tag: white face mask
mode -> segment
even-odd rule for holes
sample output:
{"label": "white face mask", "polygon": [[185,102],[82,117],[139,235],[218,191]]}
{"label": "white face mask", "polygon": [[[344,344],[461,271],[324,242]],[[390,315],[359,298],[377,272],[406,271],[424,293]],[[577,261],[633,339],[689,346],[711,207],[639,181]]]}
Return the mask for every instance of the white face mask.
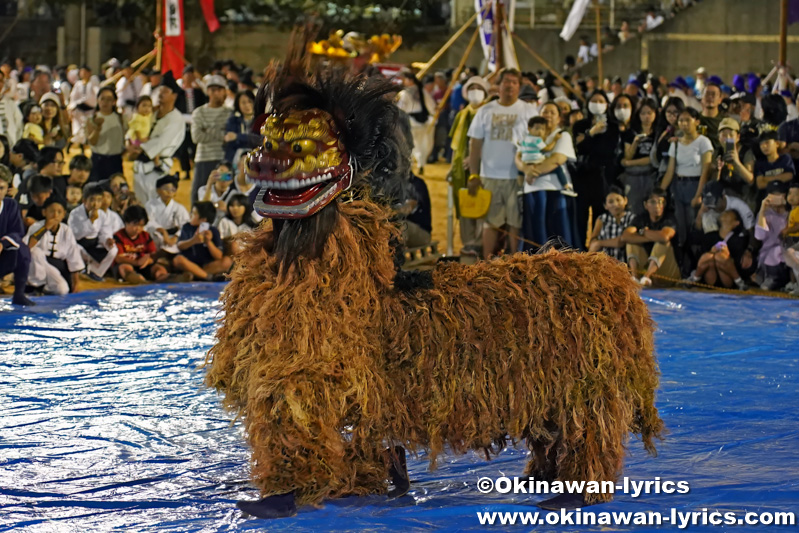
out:
{"label": "white face mask", "polygon": [[593,115],[604,115],[607,110],[607,104],[599,102],[589,102],[588,106],[589,112]]}
{"label": "white face mask", "polygon": [[627,109],[617,108],[615,111],[615,116],[620,122],[625,123],[630,120],[631,114],[631,109]]}
{"label": "white face mask", "polygon": [[478,89],[471,89],[467,91],[467,99],[470,104],[476,105],[482,103],[485,99],[485,91]]}

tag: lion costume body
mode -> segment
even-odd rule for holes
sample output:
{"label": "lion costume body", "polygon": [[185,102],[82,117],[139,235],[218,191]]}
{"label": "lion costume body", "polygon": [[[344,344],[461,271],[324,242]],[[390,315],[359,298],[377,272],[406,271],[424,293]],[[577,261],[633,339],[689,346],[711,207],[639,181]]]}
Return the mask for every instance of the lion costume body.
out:
{"label": "lion costume body", "polygon": [[[615,481],[620,473],[628,434],[637,433],[650,453],[664,428],[654,404],[659,372],[653,355],[653,324],[624,265],[602,254],[551,251],[533,256],[519,254],[470,266],[442,263],[420,282],[400,285],[395,259],[400,232],[383,197],[397,175],[407,171],[407,147],[391,139],[401,115],[384,96],[394,89],[379,80],[348,80],[328,72],[306,80],[295,58],[282,67],[273,67],[267,99],[278,122],[264,122],[269,154],[253,158],[250,175],[269,186],[259,195],[260,211],[280,210],[245,238],[223,297],[225,314],[208,360],[207,384],[225,393],[224,406],[242,415],[252,454],[252,477],[265,497],[293,492],[297,504],[316,504],[327,498],[386,492],[389,467],[382,452],[386,445],[428,451],[432,467],[447,447],[456,454],[472,450],[498,451],[509,440],[524,441],[532,452],[525,474],[548,480]],[[334,176],[328,186],[281,193],[276,176],[315,182],[312,174],[291,178],[284,169],[295,168],[279,151],[285,139],[298,137],[286,129],[310,109],[329,112],[345,160],[335,158],[328,138],[322,176]],[[337,196],[310,215],[291,217],[333,189],[335,179],[350,179],[357,194]],[[352,94],[349,102],[326,106],[325,93]],[[339,178],[330,163],[344,167],[348,156],[351,175]],[[608,495],[584,495],[587,503],[604,500]]]}

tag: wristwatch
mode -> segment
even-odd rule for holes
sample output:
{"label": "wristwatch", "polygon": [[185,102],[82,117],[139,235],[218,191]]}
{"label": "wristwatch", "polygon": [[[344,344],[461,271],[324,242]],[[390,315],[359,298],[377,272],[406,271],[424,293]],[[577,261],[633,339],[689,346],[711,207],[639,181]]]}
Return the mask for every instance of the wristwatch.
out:
{"label": "wristwatch", "polygon": [[639,228],[637,232],[639,236],[644,236],[645,232],[647,228],[645,227],[641,227],[643,228]]}

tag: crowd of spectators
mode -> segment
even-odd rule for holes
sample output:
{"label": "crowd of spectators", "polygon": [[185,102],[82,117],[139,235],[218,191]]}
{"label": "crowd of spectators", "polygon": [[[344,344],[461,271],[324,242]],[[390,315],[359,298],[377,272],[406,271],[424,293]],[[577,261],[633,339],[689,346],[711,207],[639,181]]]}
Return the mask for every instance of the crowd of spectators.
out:
{"label": "crowd of spectators", "polygon": [[[486,214],[469,219],[455,203],[461,226],[462,253],[490,257],[502,251],[534,251],[551,242],[608,254],[629,265],[631,275],[645,287],[662,278],[737,288],[797,291],[799,217],[794,158],[799,158],[799,119],[794,82],[784,73],[772,79],[753,73],[736,76],[729,85],[702,69],[670,81],[646,72],[601,80],[571,72],[569,84],[551,73],[507,70],[485,79],[468,67],[453,81],[451,72],[438,72],[419,80],[410,69],[400,74],[397,104],[408,116],[418,174],[429,162],[452,161],[450,176],[457,200],[463,189],[468,196],[491,195]],[[252,210],[253,185],[246,179],[243,154],[261,142],[253,132],[256,74],[230,61],[218,62],[204,77],[188,65],[177,80],[170,72],[134,71],[129,63],[114,60],[97,76],[88,67],[30,68],[21,60],[0,62],[0,247],[0,277],[14,273],[14,303],[31,304],[30,294],[77,292],[81,279],[113,278],[131,283],[182,279],[221,280],[232,265],[236,234],[254,227],[260,220]],[[423,179],[412,177],[417,198],[397,208],[405,220],[406,246],[423,246],[431,242],[431,202]],[[174,200],[181,179],[191,179],[190,203],[184,205]],[[122,169],[125,160],[132,162],[133,191]]]}
{"label": "crowd of spectators", "polygon": [[[109,61],[102,73],[94,74],[88,66],[59,68],[30,67],[19,57],[13,63],[5,58],[0,64],[0,279],[13,272],[14,304],[32,305],[31,294],[64,294],[78,291],[82,278],[97,281],[109,278],[131,283],[171,280],[223,280],[235,251],[234,236],[255,226],[261,220],[252,210],[249,198],[254,186],[246,181],[243,155],[261,141],[252,131],[257,75],[231,61],[218,62],[204,78],[189,64],[177,80],[171,72],[135,71],[129,62]],[[181,177],[191,180],[190,209],[174,200]],[[124,161],[132,162],[133,190],[124,173]]]}
{"label": "crowd of spectators", "polygon": [[490,205],[484,218],[477,220],[459,214],[463,249],[487,258],[502,251],[536,250],[553,241],[577,249],[600,250],[628,264],[632,276],[644,287],[663,279],[688,285],[699,283],[740,290],[755,286],[765,290],[786,290],[798,296],[799,186],[796,180],[795,159],[799,157],[799,115],[797,111],[797,85],[786,71],[771,77],[750,73],[735,76],[729,85],[700,67],[694,74],[669,81],[647,72],[601,80],[574,74],[567,85],[550,73],[522,73],[508,68],[488,83],[468,70],[461,75],[439,121],[451,129],[453,165],[450,175],[454,187],[477,197],[482,188],[490,192]]}

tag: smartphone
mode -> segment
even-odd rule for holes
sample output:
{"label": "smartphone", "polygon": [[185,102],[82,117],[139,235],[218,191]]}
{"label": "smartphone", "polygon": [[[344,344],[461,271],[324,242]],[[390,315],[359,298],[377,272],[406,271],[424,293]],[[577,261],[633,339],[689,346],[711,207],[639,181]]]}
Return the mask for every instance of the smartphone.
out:
{"label": "smartphone", "polygon": [[201,222],[199,226],[199,231],[202,232],[208,231],[210,228],[210,224],[207,222]]}
{"label": "smartphone", "polygon": [[735,143],[734,139],[727,139],[725,142],[725,153],[730,153],[734,151],[735,147]]}
{"label": "smartphone", "polygon": [[228,172],[224,173],[222,173],[219,178],[220,181],[231,181],[232,179],[232,174]]}

